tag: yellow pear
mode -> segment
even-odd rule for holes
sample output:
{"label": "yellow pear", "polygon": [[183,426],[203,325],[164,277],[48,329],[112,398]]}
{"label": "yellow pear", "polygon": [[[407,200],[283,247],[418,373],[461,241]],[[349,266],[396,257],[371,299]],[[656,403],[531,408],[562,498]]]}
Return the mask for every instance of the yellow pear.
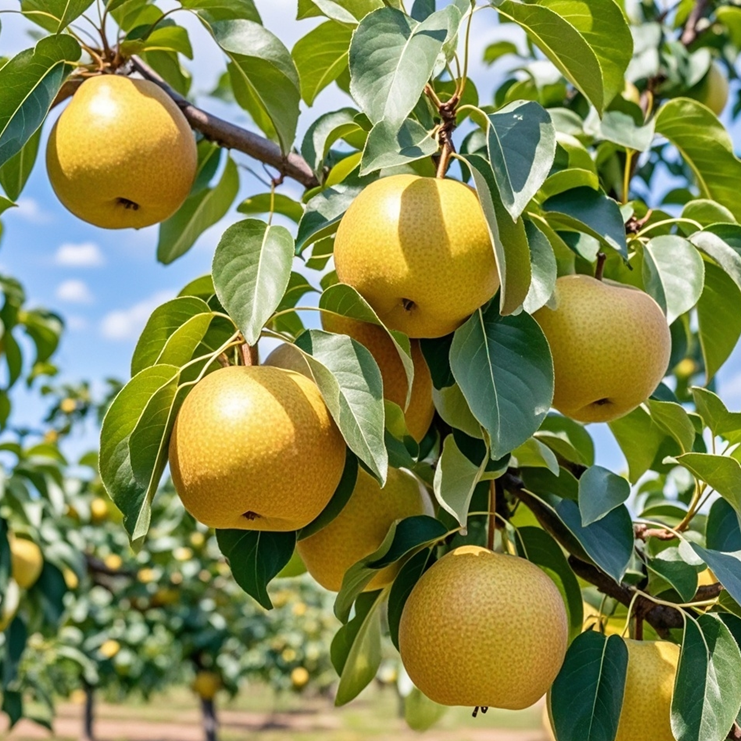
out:
{"label": "yellow pear", "polygon": [[[404,409],[406,401],[408,387],[406,375],[400,357],[387,333],[379,326],[331,314],[323,314],[322,321],[324,327],[327,331],[348,335],[362,344],[370,351],[378,365],[383,379],[384,397]],[[419,341],[411,339],[411,354],[414,371],[411,395],[405,413],[407,428],[414,439],[419,442],[425,436],[434,415],[434,406],[432,396],[432,381],[429,369],[423,355]]]}
{"label": "yellow pear", "polygon": [[308,684],[310,677],[308,670],[304,667],[295,667],[291,673],[291,682],[294,689],[300,690]]}
{"label": "yellow pear", "polygon": [[556,310],[544,307],[534,314],[548,341],[553,357],[555,377],[554,407],[563,414],[581,422],[607,422],[625,415],[645,401],[654,391],[666,373],[671,347],[671,337],[665,317],[659,306],[648,294],[632,287],[599,280],[587,275],[568,275],[558,279],[556,285]]}
{"label": "yellow pear", "polygon": [[690,95],[709,108],[716,116],[720,116],[724,110],[728,102],[729,96],[729,83],[727,77],[718,64],[714,61],[711,65],[707,74],[697,86],[691,91]]}
{"label": "yellow pear", "polygon": [[[382,489],[374,478],[361,469],[351,497],[339,515],[325,527],[309,537],[298,542],[297,549],[308,571],[319,584],[331,591],[339,591],[346,571],[360,559],[372,553],[380,546],[393,522],[411,516],[432,513],[431,503],[416,477],[404,470],[389,468],[386,486]],[[392,582],[398,572],[399,564],[393,564],[379,572],[366,587],[366,591],[382,588]]]}
{"label": "yellow pear", "polygon": [[96,497],[92,500],[90,509],[92,522],[98,524],[108,519],[109,512],[109,508],[106,500],[101,497]]}
{"label": "yellow pear", "polygon": [[169,460],[174,485],[186,508],[197,520],[210,527],[281,531],[297,530],[310,522],[326,507],[338,484],[344,468],[345,444],[325,405],[317,386],[301,374],[272,367],[226,367],[213,372],[196,385],[185,400],[177,417],[170,443]]}
{"label": "yellow pear", "polygon": [[404,607],[399,628],[399,649],[404,666],[414,684],[432,700],[440,704],[520,709],[530,706],[547,692],[561,668],[568,643],[568,620],[562,597],[551,579],[535,565],[519,557],[499,554],[477,546],[462,546],[448,553],[428,570],[415,585]]}
{"label": "yellow pear", "polygon": [[100,227],[112,229],[148,226],[168,219],[184,203],[194,181],[197,165],[197,153],[194,136],[185,118],[173,100],[155,83],[111,74],[91,78],[82,84],[52,130],[47,147],[47,170],[52,187],[64,206],[81,219]]}
{"label": "yellow pear", "polygon": [[481,207],[475,192],[457,180],[418,177],[414,175],[396,175],[376,181],[363,190],[344,215],[337,233],[334,250],[335,266],[339,280],[352,286],[371,304],[385,325],[415,338],[444,336],[455,330],[465,319],[494,295],[500,285],[491,239]]}
{"label": "yellow pear", "polygon": [[193,690],[201,699],[208,700],[213,700],[222,685],[221,678],[217,673],[209,671],[198,671],[191,686]]}
{"label": "yellow pear", "polygon": [[671,703],[680,651],[677,645],[664,641],[646,641],[626,640],[629,656],[625,692],[616,741],[674,741],[671,725]]}
{"label": "yellow pear", "polygon": [[34,585],[40,576],[43,568],[43,558],[41,550],[37,544],[30,540],[10,536],[9,541],[11,552],[11,567],[12,577],[22,589],[29,589]]}

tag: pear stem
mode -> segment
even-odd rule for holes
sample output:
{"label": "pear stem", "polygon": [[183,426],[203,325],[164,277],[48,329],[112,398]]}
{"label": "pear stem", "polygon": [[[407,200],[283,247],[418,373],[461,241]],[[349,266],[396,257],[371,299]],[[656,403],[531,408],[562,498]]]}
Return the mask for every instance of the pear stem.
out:
{"label": "pear stem", "polygon": [[240,346],[240,351],[244,367],[249,367],[258,365],[258,360],[257,347],[248,345],[246,342]]}
{"label": "pear stem", "polygon": [[594,278],[600,281],[603,281],[604,268],[607,256],[604,252],[599,252],[597,255],[597,261]]}
{"label": "pear stem", "polygon": [[635,621],[634,636],[635,640],[643,640],[643,617],[637,613],[635,616]]}
{"label": "pear stem", "polygon": [[490,483],[489,500],[489,510],[488,533],[487,545],[489,550],[494,551],[496,527],[496,483],[493,479]]}

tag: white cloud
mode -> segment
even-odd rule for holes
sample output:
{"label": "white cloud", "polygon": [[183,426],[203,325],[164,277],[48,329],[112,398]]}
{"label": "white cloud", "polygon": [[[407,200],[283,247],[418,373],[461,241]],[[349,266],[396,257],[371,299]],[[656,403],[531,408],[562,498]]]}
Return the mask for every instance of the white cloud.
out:
{"label": "white cloud", "polygon": [[31,223],[38,224],[48,223],[53,220],[52,215],[41,206],[38,201],[32,198],[24,198],[17,200],[17,208],[12,209],[12,213]]}
{"label": "white cloud", "polygon": [[67,314],[65,317],[65,327],[71,331],[83,331],[88,329],[89,323],[86,318],[78,315],[71,315]]}
{"label": "white cloud", "polygon": [[135,340],[139,335],[151,313],[161,304],[173,298],[175,291],[160,291],[152,296],[126,309],[113,311],[104,316],[100,324],[100,331],[102,336],[107,339],[117,341]]}
{"label": "white cloud", "polygon": [[59,300],[71,303],[75,303],[82,304],[91,303],[95,300],[87,284],[83,281],[78,279],[71,279],[63,282],[57,287],[56,296]]}
{"label": "white cloud", "polygon": [[78,243],[80,244],[65,243],[60,246],[55,253],[54,262],[58,265],[68,267],[92,267],[104,265],[105,261],[103,255],[98,245],[92,242]]}

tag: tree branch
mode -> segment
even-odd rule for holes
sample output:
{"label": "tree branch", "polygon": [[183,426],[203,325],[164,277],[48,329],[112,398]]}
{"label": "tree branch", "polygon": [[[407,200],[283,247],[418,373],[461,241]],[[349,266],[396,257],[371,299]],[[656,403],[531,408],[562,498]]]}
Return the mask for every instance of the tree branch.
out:
{"label": "tree branch", "polygon": [[690,46],[697,38],[699,34],[698,26],[700,22],[703,18],[709,6],[709,0],[697,0],[697,1],[690,14],[686,23],[682,34],[680,38],[682,44],[686,47]]}

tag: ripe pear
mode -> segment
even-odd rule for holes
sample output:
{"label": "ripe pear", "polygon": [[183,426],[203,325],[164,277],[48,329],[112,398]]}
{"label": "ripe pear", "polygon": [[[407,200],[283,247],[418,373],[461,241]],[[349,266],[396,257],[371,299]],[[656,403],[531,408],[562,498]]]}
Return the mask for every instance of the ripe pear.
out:
{"label": "ripe pear", "polygon": [[403,332],[413,338],[433,338],[449,334],[464,322],[469,315],[493,297],[499,286],[499,278],[489,231],[476,193],[468,186],[451,179],[426,178],[413,175],[396,175],[376,181],[363,190],[344,215],[337,233],[334,250],[335,266],[339,280],[352,286],[370,303],[386,326]]}
{"label": "ripe pear", "polygon": [[[412,516],[432,513],[430,500],[414,475],[404,470],[389,468],[387,483],[382,489],[375,479],[363,470],[359,470],[356,484],[349,500],[338,516],[325,527],[309,537],[298,542],[297,549],[312,577],[321,585],[331,591],[339,591],[346,571],[360,559],[374,552],[381,545],[392,523],[396,520]],[[391,583],[398,572],[399,564],[393,564],[379,572],[366,587],[364,591],[370,591],[384,587]]]}
{"label": "ripe pear", "polygon": [[43,558],[41,550],[35,542],[22,538],[11,536],[9,542],[11,553],[11,567],[12,577],[22,589],[29,589],[36,583],[40,576],[43,568]]}
{"label": "ripe pear", "polygon": [[724,110],[728,102],[729,96],[729,83],[727,77],[717,63],[713,62],[710,67],[707,74],[695,88],[691,91],[690,96],[707,106],[716,116],[720,116]]}
{"label": "ripe pear", "polygon": [[665,317],[657,303],[646,293],[633,287],[599,280],[587,275],[568,275],[558,279],[556,285],[556,310],[544,306],[533,315],[540,325],[549,343],[554,362],[555,382],[553,406],[563,414],[581,422],[607,422],[625,415],[648,399],[665,375],[670,357],[671,337]]}
{"label": "ripe pear", "polygon": [[677,645],[664,641],[646,641],[626,640],[628,651],[628,662],[625,692],[616,741],[674,741],[671,725],[671,704],[680,651]]}
{"label": "ripe pear", "polygon": [[195,178],[197,163],[197,153],[194,136],[185,118],[173,100],[155,83],[111,74],[90,78],[82,84],[52,130],[47,147],[47,170],[52,187],[64,206],[81,219],[100,227],[112,229],[145,227],[165,220],[178,210],[188,195]]}
{"label": "ripe pear", "polygon": [[568,641],[568,621],[563,599],[551,579],[535,565],[519,557],[499,554],[477,546],[462,546],[448,553],[428,570],[415,585],[403,609],[399,630],[399,645],[402,661],[412,681],[430,699],[440,704],[521,709],[532,705],[548,691],[563,663]]}
{"label": "ripe pear", "polygon": [[301,374],[277,368],[253,366],[223,368],[212,373],[199,382],[186,398],[177,417],[170,443],[169,460],[174,485],[186,508],[198,521],[210,527],[278,531],[298,530],[319,515],[332,497],[343,472],[345,456],[345,444],[325,405],[317,386]]}
{"label": "ripe pear", "polygon": [[191,686],[193,690],[201,699],[208,700],[213,700],[217,693],[221,688],[222,684],[220,676],[214,672],[202,670],[198,672]]}
{"label": "ripe pear", "polygon": [[[403,409],[405,408],[408,387],[406,375],[400,357],[387,333],[379,326],[332,314],[324,314],[321,320],[326,331],[348,335],[362,344],[369,350],[378,364],[382,377],[385,398],[395,403]],[[418,340],[411,340],[411,354],[414,371],[411,394],[405,413],[407,428],[414,439],[418,442],[425,436],[434,415],[434,407],[432,395],[432,379]]]}

